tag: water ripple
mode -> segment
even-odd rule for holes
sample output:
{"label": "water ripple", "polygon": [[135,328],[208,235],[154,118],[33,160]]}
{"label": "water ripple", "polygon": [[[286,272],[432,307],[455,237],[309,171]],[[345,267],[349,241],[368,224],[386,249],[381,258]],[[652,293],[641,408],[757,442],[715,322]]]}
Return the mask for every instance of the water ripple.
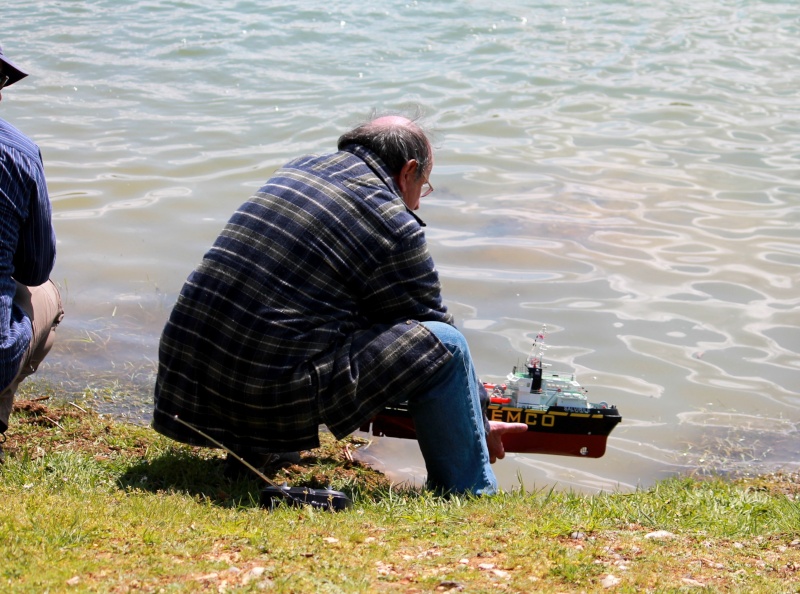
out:
{"label": "water ripple", "polygon": [[[89,330],[103,335],[103,347],[79,357],[57,345],[46,363],[55,375],[81,366],[114,368],[112,354],[151,370],[159,333],[179,287],[234,210],[281,164],[301,153],[330,151],[340,133],[372,111],[421,107],[434,131],[436,190],[420,209],[448,303],[468,337],[482,374],[503,376],[526,351],[543,322],[551,329],[552,362],[577,370],[597,397],[618,403],[626,420],[615,430],[605,458],[595,462],[516,457],[499,472],[512,487],[519,469],[528,484],[544,481],[591,489],[628,488],[714,461],[715,469],[740,468],[741,459],[798,463],[780,433],[762,446],[769,456],[730,447],[743,436],[751,441],[759,420],[786,427],[800,419],[798,306],[800,270],[800,84],[800,25],[795,2],[721,3],[708,0],[614,0],[602,3],[396,2],[350,4],[191,0],[51,2],[4,1],[3,17],[16,34],[3,48],[33,74],[3,93],[3,116],[36,139],[44,155],[59,240],[58,269],[69,311],[60,334],[74,338]],[[420,469],[401,454],[397,466]],[[143,388],[141,410],[147,409],[150,388]],[[115,311],[136,327],[121,328]]]}

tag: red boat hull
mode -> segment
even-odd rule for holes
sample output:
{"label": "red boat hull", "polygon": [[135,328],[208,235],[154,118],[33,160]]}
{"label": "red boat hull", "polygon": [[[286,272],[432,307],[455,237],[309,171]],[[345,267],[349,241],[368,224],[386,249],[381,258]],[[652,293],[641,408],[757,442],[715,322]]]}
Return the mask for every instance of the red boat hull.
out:
{"label": "red boat hull", "polygon": [[[621,420],[616,408],[600,409],[589,409],[580,412],[553,407],[546,411],[523,409],[492,404],[488,407],[487,415],[490,420],[513,422],[525,422],[528,426],[528,432],[519,434],[507,434],[503,436],[503,443],[507,452],[559,455],[592,458],[598,458],[604,456],[608,435]],[[369,422],[361,427],[361,431],[372,431],[372,435],[411,439],[417,439],[413,420],[404,405],[385,409]]]}

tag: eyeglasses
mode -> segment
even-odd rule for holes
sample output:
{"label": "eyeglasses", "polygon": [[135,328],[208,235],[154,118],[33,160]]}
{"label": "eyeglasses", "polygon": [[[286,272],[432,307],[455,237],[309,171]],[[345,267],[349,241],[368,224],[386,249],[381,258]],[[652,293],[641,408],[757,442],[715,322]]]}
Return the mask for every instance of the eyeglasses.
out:
{"label": "eyeglasses", "polygon": [[431,185],[429,181],[425,181],[422,187],[423,188],[420,194],[420,197],[425,197],[432,193],[434,190],[433,186]]}
{"label": "eyeglasses", "polygon": [[0,75],[0,90],[3,89],[8,82],[10,77],[6,76]]}

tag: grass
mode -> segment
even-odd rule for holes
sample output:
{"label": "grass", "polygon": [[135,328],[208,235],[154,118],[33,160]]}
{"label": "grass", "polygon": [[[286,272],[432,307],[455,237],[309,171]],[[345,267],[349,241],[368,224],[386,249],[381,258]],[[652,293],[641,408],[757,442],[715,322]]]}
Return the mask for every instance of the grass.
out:
{"label": "grass", "polygon": [[586,495],[543,489],[528,493],[521,489],[488,498],[443,498],[391,485],[383,475],[350,459],[349,453],[363,442],[355,438],[340,443],[326,437],[321,449],[304,453],[301,463],[267,470],[276,481],[345,491],[354,501],[353,509],[338,513],[283,507],[270,512],[258,507],[260,483],[250,479],[227,480],[219,451],[182,446],[139,426],[94,413],[83,404],[35,399],[40,393],[21,394],[6,442],[7,461],[0,468],[0,590],[11,592],[441,592],[800,592],[800,477],[795,474],[777,474],[741,481],[676,477],[639,492]]}

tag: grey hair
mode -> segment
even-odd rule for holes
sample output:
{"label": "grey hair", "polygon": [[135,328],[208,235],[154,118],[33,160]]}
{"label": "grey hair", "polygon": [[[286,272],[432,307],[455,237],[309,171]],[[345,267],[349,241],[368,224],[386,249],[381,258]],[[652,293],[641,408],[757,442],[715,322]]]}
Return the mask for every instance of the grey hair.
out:
{"label": "grey hair", "polygon": [[417,180],[428,173],[432,162],[432,148],[426,134],[416,121],[410,119],[408,124],[381,124],[377,125],[371,120],[342,135],[338,140],[337,147],[339,151],[351,144],[361,145],[375,153],[383,160],[392,175],[399,174],[403,166],[411,159],[416,160],[418,165],[416,172]]}

